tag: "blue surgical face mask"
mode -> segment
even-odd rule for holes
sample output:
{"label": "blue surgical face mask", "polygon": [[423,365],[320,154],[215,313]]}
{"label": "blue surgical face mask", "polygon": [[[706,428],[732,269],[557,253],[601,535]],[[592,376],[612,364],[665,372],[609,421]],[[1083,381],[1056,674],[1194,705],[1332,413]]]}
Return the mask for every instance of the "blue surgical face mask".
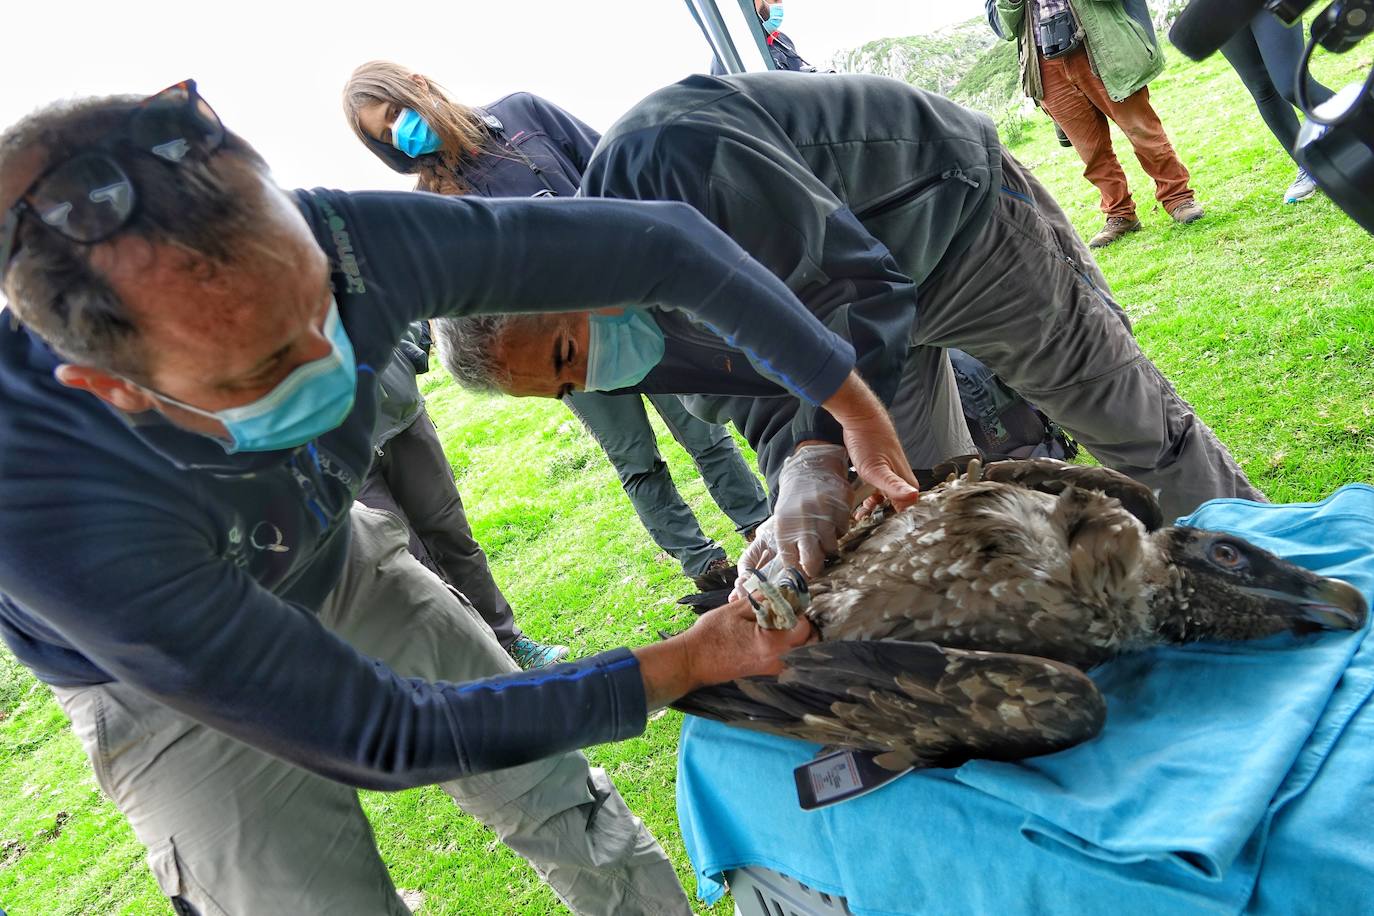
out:
{"label": "blue surgical face mask", "polygon": [[627,308],[619,315],[591,314],[589,318],[589,335],[585,391],[610,391],[628,387],[638,383],[661,361],[665,350],[664,337],[656,322],[642,308]]}
{"label": "blue surgical face mask", "polygon": [[777,32],[780,28],[783,21],[784,12],[782,4],[776,3],[769,8],[769,14],[767,18],[763,20],[763,26],[766,33],[771,34]]}
{"label": "blue surgical face mask", "polygon": [[442,140],[429,123],[412,109],[406,107],[400,114],[392,126],[392,143],[396,148],[412,158],[435,152],[442,147]]}
{"label": "blue surgical face mask", "polygon": [[232,441],[224,446],[227,453],[275,451],[299,446],[339,426],[351,411],[355,399],[357,369],[352,345],[339,316],[337,302],[332,302],[323,329],[332,346],[328,355],[300,366],[263,397],[249,404],[217,411],[204,410],[153,391],[158,398],[190,412],[216,420],[223,424]]}

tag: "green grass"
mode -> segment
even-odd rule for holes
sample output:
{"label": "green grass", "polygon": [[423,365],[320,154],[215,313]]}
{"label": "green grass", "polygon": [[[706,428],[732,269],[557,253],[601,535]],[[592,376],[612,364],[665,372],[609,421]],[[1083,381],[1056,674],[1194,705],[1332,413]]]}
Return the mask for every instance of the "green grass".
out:
{"label": "green grass", "polygon": [[[1146,228],[1102,253],[1100,263],[1132,317],[1142,345],[1235,453],[1252,478],[1277,501],[1317,500],[1344,482],[1374,479],[1374,242],[1323,198],[1287,208],[1278,201],[1294,170],[1265,129],[1237,78],[1219,61],[1187,66],[1175,55],[1171,69],[1152,87],[1156,105],[1191,171],[1209,216],[1194,226],[1177,227],[1151,201],[1151,186],[1132,159],[1126,164]],[[531,635],[568,643],[580,654],[652,640],[658,630],[685,628],[691,617],[672,602],[690,586],[671,559],[657,551],[636,521],[608,463],[566,410],[555,403],[474,398],[434,375],[425,384],[479,538],[488,546],[495,574]],[[0,906],[14,914],[171,913],[141,861],[142,849],[118,813],[101,797],[75,740],[48,691],[0,652]],[[556,901],[525,866],[435,789],[364,796],[380,845],[398,887],[422,892],[425,914],[537,914],[560,912]],[[689,889],[693,886],[676,826],[673,789],[679,716],[670,712],[650,722],[644,737],[590,751],[667,848]],[[1036,115],[1014,152],[1052,189],[1085,235],[1098,227],[1097,197],[1072,150],[1057,147],[1049,122]],[[666,460],[707,531],[736,555],[742,544],[707,496],[688,459],[658,426]],[[1325,73],[1338,86],[1370,62],[1363,48]],[[728,914],[728,902],[708,911]]]}

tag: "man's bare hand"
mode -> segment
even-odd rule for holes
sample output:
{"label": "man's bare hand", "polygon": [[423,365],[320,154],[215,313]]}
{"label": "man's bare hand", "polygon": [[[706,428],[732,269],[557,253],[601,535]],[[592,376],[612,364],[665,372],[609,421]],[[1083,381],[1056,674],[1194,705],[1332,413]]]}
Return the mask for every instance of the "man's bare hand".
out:
{"label": "man's bare hand", "polygon": [[915,478],[887,411],[878,399],[856,373],[852,373],[839,390],[823,405],[842,426],[845,445],[852,465],[860,478],[886,497],[900,510],[912,505],[920,498]]}
{"label": "man's bare hand", "polygon": [[649,709],[659,708],[698,688],[734,679],[756,675],[777,674],[782,668],[780,655],[817,638],[813,626],[803,617],[792,630],[765,630],[758,627],[754,613],[747,601],[738,600],[702,615],[691,629],[668,640],[634,650],[640,663]]}

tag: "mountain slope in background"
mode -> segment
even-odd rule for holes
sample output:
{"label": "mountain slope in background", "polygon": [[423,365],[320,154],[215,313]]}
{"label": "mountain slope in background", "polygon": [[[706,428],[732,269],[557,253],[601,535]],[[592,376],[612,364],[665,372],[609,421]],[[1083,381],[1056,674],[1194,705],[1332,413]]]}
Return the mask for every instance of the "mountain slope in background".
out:
{"label": "mountain slope in background", "polygon": [[985,53],[1001,42],[983,19],[974,19],[922,35],[878,39],[837,55],[833,66],[841,72],[878,74],[893,77],[934,92],[947,95],[974,66]]}
{"label": "mountain slope in background", "polygon": [[[1033,107],[1020,91],[1016,43],[997,38],[985,18],[979,17],[926,34],[878,39],[836,55],[831,65],[841,72],[878,74],[892,77],[949,97],[993,117],[1007,142],[1016,142]],[[1157,31],[1163,34],[1189,0],[1150,0],[1149,4]]]}

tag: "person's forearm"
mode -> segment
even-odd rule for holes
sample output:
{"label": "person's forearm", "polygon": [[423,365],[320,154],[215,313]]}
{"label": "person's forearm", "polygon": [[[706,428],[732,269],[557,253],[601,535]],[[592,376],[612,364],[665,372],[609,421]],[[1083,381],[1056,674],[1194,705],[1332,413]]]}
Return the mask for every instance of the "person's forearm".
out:
{"label": "person's forearm", "polygon": [[803,616],[792,630],[763,630],[758,627],[754,613],[744,600],[737,600],[700,616],[691,629],[669,639],[633,650],[642,677],[647,710],[660,708],[699,688],[749,676],[777,674],[782,668],[780,658],[784,653],[813,639],[815,630]]}
{"label": "person's forearm", "polygon": [[664,212],[676,226],[675,234],[663,233],[658,243],[666,271],[655,291],[657,304],[683,311],[734,347],[744,351],[765,374],[808,403],[819,403],[830,397],[850,372],[855,362],[854,346],[824,326],[777,277],[700,214],[684,204]]}
{"label": "person's forearm", "polygon": [[854,365],[854,347],[825,328],[777,278],[695,210],[682,203],[579,199],[529,201],[438,198],[426,195],[362,192],[329,198],[345,218],[366,229],[371,261],[389,268],[377,278],[405,322],[418,318],[479,313],[569,311],[631,305],[655,305],[683,311],[753,358],[769,377],[812,404],[830,397]]}
{"label": "person's forearm", "polygon": [[913,504],[918,496],[915,478],[890,417],[882,403],[855,372],[824,406],[844,427],[844,442],[859,478],[887,497],[900,509]]}
{"label": "person's forearm", "polygon": [[836,392],[822,405],[844,427],[874,422],[887,417],[887,411],[881,402],[869,387],[855,373],[850,375]]}
{"label": "person's forearm", "polygon": [[646,706],[651,711],[661,708],[700,686],[695,681],[685,649],[685,633],[672,638],[632,650],[639,663],[644,683]]}

